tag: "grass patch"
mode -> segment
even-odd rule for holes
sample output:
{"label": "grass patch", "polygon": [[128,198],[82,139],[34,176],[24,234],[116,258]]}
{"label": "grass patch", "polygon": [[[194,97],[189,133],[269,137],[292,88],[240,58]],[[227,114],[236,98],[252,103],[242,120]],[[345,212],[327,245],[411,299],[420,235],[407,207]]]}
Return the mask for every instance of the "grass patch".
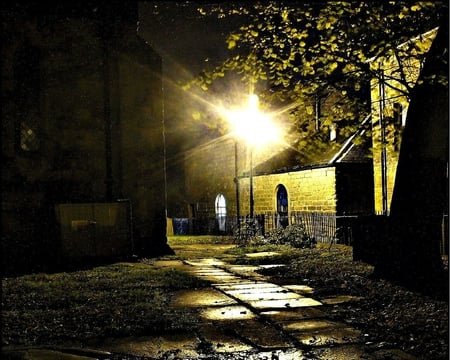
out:
{"label": "grass patch", "polygon": [[224,236],[202,235],[198,236],[184,235],[173,235],[168,237],[168,245],[178,245],[201,244],[232,244],[235,242],[234,237],[230,236]]}
{"label": "grass patch", "polygon": [[161,269],[140,263],[117,263],[111,265],[98,267],[88,270],[69,273],[35,274],[2,279],[2,344],[56,344],[112,336],[123,336],[175,331],[191,329],[196,320],[187,314],[183,314],[168,307],[172,295],[177,290],[203,287],[210,284],[174,269]]}
{"label": "grass patch", "polygon": [[[351,247],[343,245],[334,245],[330,247],[329,244],[320,243],[314,248],[305,248],[303,249],[295,248],[289,245],[281,245],[243,246],[230,249],[228,252],[236,256],[232,263],[241,264],[257,265],[268,264],[286,264],[288,267],[277,267],[262,269],[259,272],[264,275],[269,276],[275,281],[284,282],[297,282],[307,285],[314,286],[318,295],[323,296],[330,294],[337,295],[343,293],[353,295],[355,289],[349,289],[345,286],[349,277],[355,277],[360,276],[369,277],[373,272],[373,267],[365,263],[353,260]],[[256,252],[275,252],[279,254],[268,257],[247,257],[246,254]]]}
{"label": "grass patch", "polygon": [[[285,244],[281,245],[273,244],[238,246],[227,250],[226,253],[235,256],[235,258],[230,260],[232,263],[239,264],[257,265],[270,263],[287,264],[295,263],[302,260],[300,259],[323,262],[321,259],[328,257],[331,258],[335,258],[339,254],[347,261],[351,262],[351,248],[346,246],[338,245],[334,245],[330,248],[329,244],[324,244],[320,243],[314,248],[307,248],[301,249]],[[268,257],[248,257],[247,254],[256,253],[258,252],[275,252],[279,254]]]}
{"label": "grass patch", "polygon": [[170,236],[168,239],[168,244],[175,254],[167,256],[164,258],[173,259],[185,259],[208,258],[218,258],[226,260],[228,259],[227,251],[231,248],[237,247],[237,245],[231,237],[221,236],[198,236],[198,242],[195,236]]}

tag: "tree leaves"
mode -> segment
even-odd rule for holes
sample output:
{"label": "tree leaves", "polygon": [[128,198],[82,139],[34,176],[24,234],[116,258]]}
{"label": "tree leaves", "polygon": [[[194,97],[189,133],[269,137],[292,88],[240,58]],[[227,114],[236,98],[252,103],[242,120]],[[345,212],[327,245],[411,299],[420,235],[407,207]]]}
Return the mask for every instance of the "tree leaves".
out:
{"label": "tree leaves", "polygon": [[[379,75],[378,70],[370,66],[370,62],[382,57],[395,55],[397,46],[437,25],[442,13],[449,10],[446,2],[418,2],[396,1],[375,3],[363,1],[355,2],[337,2],[295,3],[295,6],[288,3],[270,2],[255,2],[250,6],[239,5],[239,10],[246,14],[248,21],[229,35],[226,43],[231,57],[210,72],[206,72],[193,81],[205,91],[209,90],[213,82],[220,78],[227,78],[228,74],[239,74],[245,88],[251,87],[268,88],[259,95],[266,100],[277,99],[283,103],[308,96],[303,89],[308,89],[309,97],[315,93],[312,89],[326,89],[339,92],[345,91],[348,107],[357,104],[364,104],[367,94],[364,89],[369,80]],[[213,7],[212,12],[222,16],[234,16],[236,9],[230,4]],[[361,111],[359,116],[353,116],[355,129],[366,114],[367,107],[359,105],[354,111]],[[405,86],[398,86],[398,90],[408,93],[411,84],[403,84],[405,76],[399,73],[396,80]],[[414,56],[414,54],[403,51],[402,57]],[[298,116],[294,121],[301,121]],[[417,48],[418,53],[424,49]],[[407,71],[406,67],[400,70]]]}

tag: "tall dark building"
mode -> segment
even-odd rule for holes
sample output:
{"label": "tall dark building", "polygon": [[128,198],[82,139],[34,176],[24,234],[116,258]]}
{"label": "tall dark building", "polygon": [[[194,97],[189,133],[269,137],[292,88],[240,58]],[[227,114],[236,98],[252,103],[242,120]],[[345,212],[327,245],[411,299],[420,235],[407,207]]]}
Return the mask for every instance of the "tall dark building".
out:
{"label": "tall dark building", "polygon": [[[2,242],[3,270],[8,271],[13,267],[24,271],[39,269],[64,255],[95,257],[99,254],[150,256],[166,246],[165,234],[163,112],[161,57],[137,35],[137,6],[136,2],[42,4],[26,2],[2,6],[2,162]],[[91,219],[92,215],[75,211],[69,224],[62,224],[57,211],[62,204],[113,204],[118,202],[127,203],[126,236],[130,244],[121,250],[99,251],[99,247],[109,247],[108,238],[117,234],[105,232],[103,227],[114,226],[116,220],[109,210],[106,220]],[[75,248],[84,249],[70,254],[63,248],[64,226],[76,236]],[[86,237],[98,245],[86,248]]]}

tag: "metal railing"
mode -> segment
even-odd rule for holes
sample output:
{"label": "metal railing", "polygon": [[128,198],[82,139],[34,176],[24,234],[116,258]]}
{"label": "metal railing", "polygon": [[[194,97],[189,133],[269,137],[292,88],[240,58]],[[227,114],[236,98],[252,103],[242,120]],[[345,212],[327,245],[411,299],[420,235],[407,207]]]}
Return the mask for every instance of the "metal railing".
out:
{"label": "metal railing", "polygon": [[[264,235],[272,230],[292,224],[304,224],[306,230],[309,236],[318,242],[327,243],[335,243],[349,245],[353,245],[353,230],[355,225],[361,217],[357,215],[337,215],[333,213],[303,212],[291,212],[288,217],[272,212],[255,215],[254,220],[246,216],[241,216],[238,223],[236,216],[228,216],[221,219],[221,225],[216,217],[206,217],[191,219],[174,219],[174,234],[197,235],[233,235],[240,239],[247,239],[256,235]],[[441,255],[448,255],[449,248],[448,229],[448,215],[443,215],[442,222],[442,237],[440,245]],[[183,226],[177,226],[177,220],[182,221]],[[381,217],[385,215],[377,215]]]}
{"label": "metal railing", "polygon": [[[238,223],[236,216],[228,216],[220,219],[212,217],[173,219],[174,234],[204,235],[212,234],[237,235],[242,238],[248,238],[257,235],[264,235],[268,232],[277,228],[284,227],[290,224],[298,224],[303,223],[309,236],[315,238],[317,242],[324,242],[328,243],[333,242],[348,243],[351,238],[351,231],[346,227],[342,219],[350,217],[337,216],[333,213],[318,213],[296,212],[291,213],[289,217],[267,212],[267,213],[254,215],[254,220],[247,216],[241,216]],[[345,235],[345,240],[337,238]]]}

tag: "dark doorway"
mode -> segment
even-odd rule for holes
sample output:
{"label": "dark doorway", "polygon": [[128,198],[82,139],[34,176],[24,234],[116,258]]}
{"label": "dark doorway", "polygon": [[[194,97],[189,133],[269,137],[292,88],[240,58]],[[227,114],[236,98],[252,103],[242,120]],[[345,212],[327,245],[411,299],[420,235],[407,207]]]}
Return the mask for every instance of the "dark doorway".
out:
{"label": "dark doorway", "polygon": [[285,186],[281,185],[277,185],[276,197],[277,195],[277,227],[286,227],[288,224],[288,195]]}

